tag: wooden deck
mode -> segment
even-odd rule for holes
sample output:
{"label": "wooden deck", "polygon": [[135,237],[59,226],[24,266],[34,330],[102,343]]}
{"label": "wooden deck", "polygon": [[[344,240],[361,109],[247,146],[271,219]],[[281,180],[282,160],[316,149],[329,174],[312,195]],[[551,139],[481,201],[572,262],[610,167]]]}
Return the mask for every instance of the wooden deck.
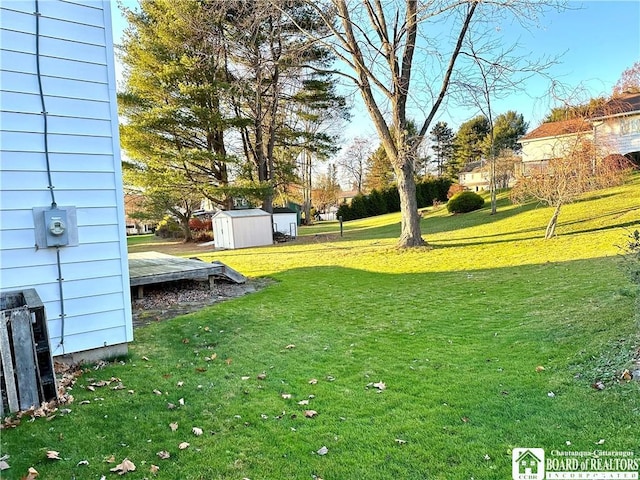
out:
{"label": "wooden deck", "polygon": [[210,263],[195,259],[188,259],[155,252],[130,253],[128,257],[129,262],[130,286],[137,287],[137,297],[142,299],[144,292],[144,285],[181,280],[191,280],[208,281],[212,288],[216,277],[229,277],[226,273],[227,267],[220,262]]}

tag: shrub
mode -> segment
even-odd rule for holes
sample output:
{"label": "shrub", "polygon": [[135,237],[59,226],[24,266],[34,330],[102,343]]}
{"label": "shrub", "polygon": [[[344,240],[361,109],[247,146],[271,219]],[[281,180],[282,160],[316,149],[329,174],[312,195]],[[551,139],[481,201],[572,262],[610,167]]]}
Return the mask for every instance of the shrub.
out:
{"label": "shrub", "polygon": [[447,208],[450,213],[464,213],[473,211],[481,208],[484,204],[484,199],[479,195],[470,191],[464,191],[453,196],[447,204]]}
{"label": "shrub", "polygon": [[182,230],[177,220],[172,217],[167,215],[159,222],[154,235],[160,236],[162,238],[181,238],[183,235]]}

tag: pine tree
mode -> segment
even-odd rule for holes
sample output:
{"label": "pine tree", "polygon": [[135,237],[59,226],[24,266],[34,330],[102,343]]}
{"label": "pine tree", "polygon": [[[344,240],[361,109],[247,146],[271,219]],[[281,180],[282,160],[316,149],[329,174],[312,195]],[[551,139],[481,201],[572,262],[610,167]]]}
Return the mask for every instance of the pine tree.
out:
{"label": "pine tree", "polygon": [[442,176],[445,170],[445,166],[449,163],[454,152],[454,147],[453,143],[454,137],[452,129],[448,127],[447,122],[438,122],[430,132],[432,144],[432,149],[434,153],[434,158],[433,163],[435,163],[437,174],[438,176]]}

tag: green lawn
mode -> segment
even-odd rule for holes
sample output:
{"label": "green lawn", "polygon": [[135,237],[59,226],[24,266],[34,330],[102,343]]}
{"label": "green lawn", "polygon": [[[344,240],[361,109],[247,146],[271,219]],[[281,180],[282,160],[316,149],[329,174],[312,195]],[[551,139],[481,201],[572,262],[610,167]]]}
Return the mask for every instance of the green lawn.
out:
{"label": "green lawn", "polygon": [[[22,423],[17,429],[2,431],[2,454],[9,454],[11,467],[1,478],[21,478],[32,465],[46,479],[117,477],[104,460],[113,455],[118,463],[127,457],[138,467],[124,478],[194,479],[511,479],[511,449],[518,447],[592,451],[602,439],[607,450],[640,451],[640,382],[617,382],[620,370],[631,367],[640,343],[636,307],[637,291],[619,268],[619,249],[629,228],[640,227],[640,175],[632,183],[591,196],[562,210],[556,239],[543,241],[544,228],[552,210],[534,205],[512,206],[502,197],[498,215],[492,216],[485,210],[452,217],[443,209],[424,212],[423,229],[429,248],[397,250],[398,214],[346,223],[344,237],[337,237],[337,224],[323,224],[303,229],[300,240],[271,247],[204,254],[201,247],[183,247],[183,255],[220,260],[249,276],[271,276],[278,281],[264,290],[184,317],[138,329],[127,360],[85,374],[73,389],[75,400],[68,415]],[[107,386],[90,391],[82,387],[114,377],[126,387],[116,391]],[[46,460],[46,450],[59,450],[62,460]],[[590,385],[600,378],[607,387],[599,392]],[[305,409],[318,412],[312,419],[304,416]],[[169,451],[169,459],[159,459],[158,451]],[[200,437],[192,433],[193,426],[204,430]],[[325,456],[315,453],[323,446],[329,450]],[[383,381],[382,392],[372,385]],[[181,441],[191,445],[180,451]],[[151,464],[161,467],[151,474]]]}

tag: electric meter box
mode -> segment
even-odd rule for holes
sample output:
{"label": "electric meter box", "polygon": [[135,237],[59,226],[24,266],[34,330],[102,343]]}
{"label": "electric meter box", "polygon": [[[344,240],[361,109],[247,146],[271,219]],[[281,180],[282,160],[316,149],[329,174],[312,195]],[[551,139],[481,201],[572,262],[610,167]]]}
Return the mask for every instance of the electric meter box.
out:
{"label": "electric meter box", "polygon": [[77,223],[75,207],[37,207],[33,209],[36,243],[37,248],[45,248],[65,246],[73,246],[78,245],[77,232]]}

